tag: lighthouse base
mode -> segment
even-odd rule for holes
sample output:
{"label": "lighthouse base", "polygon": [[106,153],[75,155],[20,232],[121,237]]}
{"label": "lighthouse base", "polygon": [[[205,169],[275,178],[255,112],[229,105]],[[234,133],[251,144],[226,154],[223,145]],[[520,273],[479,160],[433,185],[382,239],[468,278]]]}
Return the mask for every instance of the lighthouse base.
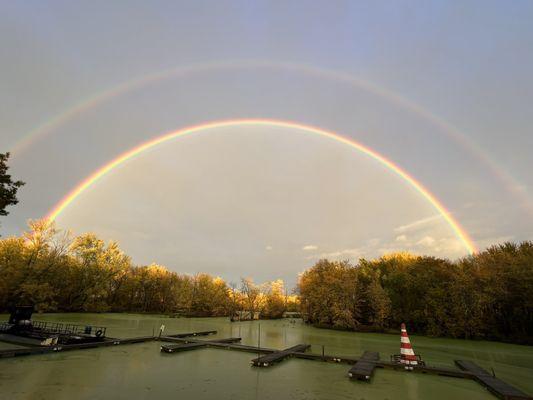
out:
{"label": "lighthouse base", "polygon": [[416,359],[417,360],[407,360],[400,355],[401,354],[397,354],[395,355],[391,355],[391,362],[393,362],[401,365],[405,365],[406,369],[411,370],[414,368],[412,367],[422,366],[422,367],[426,365],[424,361],[422,359],[420,355],[414,355]]}

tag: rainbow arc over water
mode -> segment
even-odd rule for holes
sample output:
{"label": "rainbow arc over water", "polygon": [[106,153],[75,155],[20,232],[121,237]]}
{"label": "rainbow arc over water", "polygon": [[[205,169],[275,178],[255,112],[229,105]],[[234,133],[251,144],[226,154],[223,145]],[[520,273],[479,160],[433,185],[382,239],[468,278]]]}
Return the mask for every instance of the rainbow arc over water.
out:
{"label": "rainbow arc over water", "polygon": [[242,59],[228,61],[193,64],[156,72],[127,81],[96,93],[71,106],[58,114],[35,127],[15,143],[11,151],[16,159],[28,148],[35,144],[38,139],[47,135],[84,113],[95,108],[109,100],[123,95],[129,92],[143,88],[155,83],[173,79],[184,78],[194,74],[209,73],[218,71],[256,69],[268,69],[284,71],[291,71],[317,78],[345,84],[350,87],[362,90],[385,99],[395,105],[431,123],[440,131],[458,143],[469,152],[496,178],[502,183],[507,191],[517,198],[519,203],[529,215],[533,216],[533,203],[523,185],[519,182],[494,160],[478,145],[456,127],[440,117],[430,112],[414,102],[368,80],[360,79],[345,72],[330,70],[303,64],[266,60]]}
{"label": "rainbow arc over water", "polygon": [[132,159],[146,151],[171,140],[196,133],[228,127],[247,126],[265,126],[294,129],[328,138],[351,147],[356,150],[361,152],[381,164],[401,178],[414,189],[433,206],[452,229],[456,236],[470,253],[474,253],[477,249],[472,240],[467,233],[438,199],[421,183],[395,163],[372,149],[352,139],[342,136],[337,133],[316,127],[288,121],[264,119],[235,119],[210,122],[181,129],[164,134],[141,144],[123,153],[94,172],[76,186],[58,203],[53,207],[46,217],[49,221],[53,221],[86,190],[93,185],[100,179],[118,166]]}

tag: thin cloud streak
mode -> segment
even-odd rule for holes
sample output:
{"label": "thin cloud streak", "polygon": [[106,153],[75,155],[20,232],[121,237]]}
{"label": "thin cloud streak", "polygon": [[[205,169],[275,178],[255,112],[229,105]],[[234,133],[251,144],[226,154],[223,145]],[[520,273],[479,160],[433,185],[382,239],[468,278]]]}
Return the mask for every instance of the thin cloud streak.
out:
{"label": "thin cloud streak", "polygon": [[395,232],[400,233],[404,233],[419,229],[429,224],[433,224],[440,220],[442,216],[438,214],[433,216],[417,220],[411,223],[404,225],[398,227],[394,229]]}

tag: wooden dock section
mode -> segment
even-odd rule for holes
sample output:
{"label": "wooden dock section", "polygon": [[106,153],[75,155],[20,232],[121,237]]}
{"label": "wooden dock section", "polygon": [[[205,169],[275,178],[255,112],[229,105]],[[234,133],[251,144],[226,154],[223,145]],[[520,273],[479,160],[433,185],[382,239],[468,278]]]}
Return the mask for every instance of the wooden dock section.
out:
{"label": "wooden dock section", "polygon": [[196,343],[184,343],[169,345],[162,345],[161,347],[161,351],[166,353],[183,352],[183,351],[192,350],[204,347],[207,345],[204,343],[194,342]]}
{"label": "wooden dock section", "polygon": [[45,347],[39,347],[23,348],[0,350],[0,358],[4,358],[51,353],[63,351],[80,350],[85,349],[112,346],[146,342],[158,339],[150,335],[141,337],[122,339],[108,339],[101,342],[95,342],[79,344],[61,345],[57,345]]}
{"label": "wooden dock section", "polygon": [[478,365],[471,361],[459,360],[455,360],[455,364],[461,369],[469,372],[473,375],[473,379],[485,387],[498,398],[506,400],[531,400],[533,398],[516,388],[500,380]]}
{"label": "wooden dock section", "polygon": [[[216,334],[218,331],[203,331],[199,332],[181,333],[157,337],[147,336],[122,339],[108,338],[100,342],[64,345],[56,345],[45,347],[32,347],[0,350],[0,358],[5,358],[29,355],[46,354],[63,351],[79,350],[102,347],[157,341],[167,342],[161,345],[161,352],[172,353],[202,348],[215,348],[242,351],[256,354],[258,357],[252,360],[252,366],[268,367],[289,357],[325,362],[342,363],[354,366],[349,371],[350,378],[366,381],[370,380],[376,368],[380,368],[406,372],[405,365],[387,361],[380,361],[378,352],[365,351],[360,358],[308,353],[309,345],[301,344],[282,350],[240,344],[241,338],[230,338],[207,340],[201,340],[196,337]],[[408,372],[445,376],[475,380],[497,397],[506,400],[533,400],[533,398],[516,388],[500,380],[472,361],[456,360],[455,364],[460,368],[431,367],[418,365]]]}
{"label": "wooden dock section", "polygon": [[224,339],[216,340],[210,340],[208,341],[204,340],[192,339],[176,338],[167,336],[163,336],[158,339],[165,342],[182,343],[203,343],[206,347],[219,348],[229,350],[235,350],[253,353],[258,354],[267,354],[276,352],[278,350],[266,348],[260,348],[252,346],[239,344],[238,343],[224,342]]}
{"label": "wooden dock section", "polygon": [[373,374],[376,367],[377,367],[376,363],[380,357],[378,352],[365,351],[361,357],[349,371],[348,375],[350,379],[354,379],[366,381],[370,380]]}
{"label": "wooden dock section", "polygon": [[181,333],[170,335],[166,335],[166,337],[181,338],[193,337],[200,336],[205,336],[217,334],[217,330],[211,330],[209,331],[192,332],[188,333]]}
{"label": "wooden dock section", "polygon": [[[474,379],[474,376],[469,372],[453,368],[434,367],[424,366],[418,366],[413,368],[410,372],[460,378]],[[303,359],[353,365],[357,363],[360,359],[351,357],[327,355],[322,355],[311,353],[294,353],[292,357]],[[405,371],[405,367],[404,365],[386,361],[375,361],[374,363],[377,368],[399,371]]]}
{"label": "wooden dock section", "polygon": [[[292,357],[310,360],[355,365],[350,371],[355,379],[369,380],[376,368],[400,371],[406,371],[404,365],[386,361],[380,361],[378,353],[365,352],[361,358],[341,356],[313,354],[305,352],[309,347],[308,345],[299,345],[283,350],[279,350],[268,348],[262,348],[234,343],[225,343],[215,340],[211,341],[168,337],[159,338],[163,341],[183,343],[199,343],[203,346],[230,350],[238,350],[258,354],[266,354],[251,361],[253,365],[262,367],[269,366],[288,357]],[[490,390],[493,394],[502,399],[533,400],[533,398],[525,394],[517,389],[494,377],[480,367],[474,368],[475,364],[467,361],[455,362],[462,369],[424,366],[417,366],[408,372],[435,375],[475,380]],[[298,346],[304,346],[301,351]]]}
{"label": "wooden dock section", "polygon": [[161,345],[161,351],[167,353],[182,352],[180,351],[192,350],[200,348],[207,347],[211,343],[234,343],[239,342],[242,338],[228,338],[226,339],[221,339],[210,341],[192,341],[185,339],[176,344],[167,344]]}
{"label": "wooden dock section", "polygon": [[253,366],[262,367],[268,367],[285,359],[292,356],[295,353],[303,353],[311,346],[306,344],[300,344],[295,346],[282,350],[271,353],[264,356],[259,357],[251,361]]}
{"label": "wooden dock section", "polygon": [[[33,347],[10,349],[0,350],[0,358],[6,358],[31,355],[46,354],[63,351],[79,350],[102,347],[139,343],[160,340],[156,337],[152,336],[143,336],[141,337],[128,338],[122,339],[109,337],[99,342],[82,343],[76,344]],[[181,338],[185,337],[204,336],[216,333],[218,331],[200,331],[202,332],[181,333],[176,335]],[[184,339],[176,339],[179,340],[186,340]]]}

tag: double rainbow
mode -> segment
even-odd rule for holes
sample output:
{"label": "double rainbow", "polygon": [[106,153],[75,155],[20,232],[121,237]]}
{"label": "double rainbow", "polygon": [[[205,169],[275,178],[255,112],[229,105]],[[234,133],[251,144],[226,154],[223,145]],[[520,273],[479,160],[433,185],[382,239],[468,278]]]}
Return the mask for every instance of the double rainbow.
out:
{"label": "double rainbow", "polygon": [[154,147],[176,138],[189,135],[203,131],[234,126],[266,126],[295,129],[325,137],[347,145],[377,161],[403,179],[432,205],[453,230],[456,236],[463,244],[469,253],[474,253],[477,249],[466,232],[437,198],[419,182],[400,167],[375,151],[353,140],[342,136],[334,132],[315,127],[288,121],[261,119],[236,119],[234,120],[217,121],[185,128],[162,135],[146,142],[122,154],[97,170],[72,189],[60,202],[56,204],[46,217],[49,221],[53,221],[86,190],[104,176],[121,164]]}

